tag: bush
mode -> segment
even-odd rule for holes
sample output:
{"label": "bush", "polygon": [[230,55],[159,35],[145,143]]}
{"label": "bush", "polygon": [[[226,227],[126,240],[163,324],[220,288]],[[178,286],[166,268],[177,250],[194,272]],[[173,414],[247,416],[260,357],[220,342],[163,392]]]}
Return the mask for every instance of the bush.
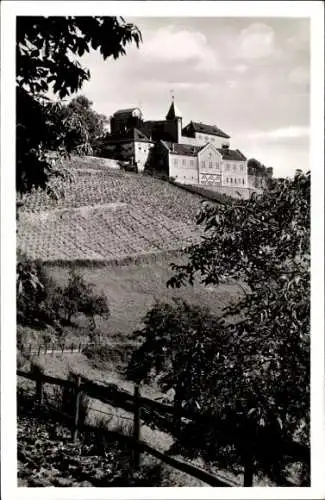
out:
{"label": "bush", "polygon": [[20,258],[17,267],[17,324],[32,326],[39,328],[43,328],[49,325],[53,326],[58,334],[62,335],[63,331],[62,326],[62,320],[71,322],[72,317],[78,313],[82,313],[91,320],[92,328],[96,328],[95,316],[108,317],[110,313],[106,297],[103,295],[94,293],[93,288],[90,284],[85,283],[84,278],[74,270],[71,270],[68,285],[64,288],[58,287],[53,279],[50,277],[43,264],[39,262],[31,262],[24,258]]}
{"label": "bush", "polygon": [[56,286],[54,281],[49,275],[43,265],[39,261],[31,262],[22,256],[17,263],[16,285],[17,289],[17,322],[22,325],[32,326],[42,328],[47,325],[54,325],[57,318],[57,312],[54,299],[56,292]]}
{"label": "bush", "polygon": [[86,346],[82,353],[95,365],[93,366],[101,367],[106,364],[110,363],[114,364],[115,369],[118,369],[119,367],[127,365],[132,355],[133,349],[132,347],[125,345],[118,346],[100,345],[94,345],[92,346]]}
{"label": "bush", "polygon": [[161,374],[165,390],[172,386],[175,390],[175,404],[193,409],[197,408],[201,414],[214,418],[218,436],[201,431],[184,440],[194,450],[216,460],[223,454],[239,465],[246,461],[249,448],[255,474],[263,473],[282,485],[287,450],[291,449],[299,431],[300,452],[307,458],[309,447],[310,367],[310,175],[297,174],[293,180],[287,179],[276,182],[262,195],[218,205],[204,203],[197,221],[205,226],[205,235],[201,242],[187,250],[188,260],[185,264],[171,266],[178,273],[169,280],[169,285],[176,287],[194,283],[198,276],[203,284],[215,286],[230,279],[245,283],[250,291],[237,303],[228,308],[222,321],[209,320],[209,315],[184,304],[174,307],[167,305],[156,305],[148,313],[144,321],[145,327],[138,335],[144,337],[143,344],[133,357],[128,374],[137,380],[146,380],[152,369]]}

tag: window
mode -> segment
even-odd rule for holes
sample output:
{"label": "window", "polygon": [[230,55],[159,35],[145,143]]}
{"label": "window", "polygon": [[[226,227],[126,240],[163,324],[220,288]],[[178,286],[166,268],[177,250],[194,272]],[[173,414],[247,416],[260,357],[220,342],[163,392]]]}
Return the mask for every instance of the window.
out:
{"label": "window", "polygon": [[229,183],[229,178],[228,179],[227,177],[226,182]]}
{"label": "window", "polygon": [[244,168],[242,164],[240,167],[240,170],[242,173]]}
{"label": "window", "polygon": [[226,170],[229,171],[230,170],[230,166],[228,163],[226,166]]}
{"label": "window", "polygon": [[209,141],[209,137],[207,136],[205,136],[205,140],[208,142]]}
{"label": "window", "polygon": [[209,161],[209,168],[213,169],[212,168],[212,161]]}
{"label": "window", "polygon": [[190,165],[193,166],[194,166],[194,161],[192,158],[190,161]]}
{"label": "window", "polygon": [[244,177],[242,180],[242,183],[244,186],[245,182]]}
{"label": "window", "polygon": [[236,164],[233,164],[233,170],[235,173],[236,169]]}
{"label": "window", "polygon": [[201,167],[204,168],[205,168],[205,163],[204,159],[201,163]]}
{"label": "window", "polygon": [[184,166],[186,163],[186,159],[183,158],[182,163]]}
{"label": "window", "polygon": [[174,165],[176,166],[178,163],[178,159],[176,158],[174,158]]}
{"label": "window", "polygon": [[233,178],[230,178],[231,184],[233,182]]}

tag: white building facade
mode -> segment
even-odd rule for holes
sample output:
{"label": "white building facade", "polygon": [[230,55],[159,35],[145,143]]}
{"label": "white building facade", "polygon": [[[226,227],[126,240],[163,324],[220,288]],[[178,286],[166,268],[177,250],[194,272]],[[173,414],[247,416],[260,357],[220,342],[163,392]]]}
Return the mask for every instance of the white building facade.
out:
{"label": "white building facade", "polygon": [[[207,186],[214,188],[222,187],[233,188],[248,188],[247,159],[241,152],[230,148],[230,136],[215,125],[210,125],[192,121],[182,128],[182,116],[173,99],[166,116],[164,120],[143,122],[141,110],[136,107],[118,111],[113,115],[112,126],[113,132],[107,140],[107,150],[136,164],[139,172],[143,171],[148,164],[154,172],[156,165],[150,165],[150,157],[154,156],[154,162],[167,173],[169,177],[180,183]],[[155,145],[159,146],[157,155],[153,149],[153,155],[149,154]]]}
{"label": "white building facade", "polygon": [[193,146],[186,144],[169,143],[161,141],[168,152],[168,176],[178,182],[184,184],[193,184],[207,186],[214,188],[223,187],[235,187],[248,188],[247,162],[243,154],[239,151],[230,150],[226,148],[217,148],[212,144],[208,143],[203,146]]}

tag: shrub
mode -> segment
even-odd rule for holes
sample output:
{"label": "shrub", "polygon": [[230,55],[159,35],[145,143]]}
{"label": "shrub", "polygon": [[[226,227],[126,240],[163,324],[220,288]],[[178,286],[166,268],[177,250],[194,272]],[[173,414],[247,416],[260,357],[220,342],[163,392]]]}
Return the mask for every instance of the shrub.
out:
{"label": "shrub", "polygon": [[43,264],[38,261],[34,262],[30,262],[23,256],[19,258],[17,265],[16,283],[17,289],[17,322],[22,325],[34,326],[42,328],[47,325],[57,326],[56,321],[58,318],[58,314],[56,301],[56,297],[58,293],[54,280],[50,277]]}
{"label": "shrub", "polygon": [[[204,224],[206,233],[201,242],[187,250],[188,263],[172,266],[177,273],[168,283],[175,287],[192,284],[198,276],[205,285],[217,285],[231,279],[246,283],[250,290],[240,302],[228,308],[223,321],[209,319],[207,314],[183,304],[178,306],[156,305],[146,314],[144,329],[139,333],[144,336],[144,342],[131,361],[129,374],[139,380],[145,379],[152,369],[163,374],[164,389],[175,388],[175,403],[189,407],[215,419],[218,437],[203,439],[200,431],[192,448],[210,455],[210,459],[219,459],[222,451],[234,450],[233,456],[240,464],[246,460],[249,452],[256,473],[261,472],[281,484],[283,477],[286,445],[291,446],[301,428],[299,439],[306,457],[309,445],[309,422],[310,366],[309,351],[310,327],[310,175],[297,174],[294,179],[281,180],[259,196],[218,205],[203,204],[197,221]],[[230,320],[240,314],[241,318],[234,322]]]}
{"label": "shrub", "polygon": [[[43,264],[39,262],[30,262],[24,258],[20,258],[17,267],[17,320],[18,324],[43,328],[48,325],[53,326],[58,334],[62,335],[63,331],[62,326],[62,319],[71,322],[72,317],[78,313],[82,313],[87,317],[91,319],[93,329],[96,328],[95,316],[108,317],[110,313],[106,297],[103,295],[94,293],[93,287],[85,282],[81,275],[72,269],[70,273],[68,285],[64,288],[58,287],[55,282],[50,276]],[[22,339],[17,337],[17,341]]]}

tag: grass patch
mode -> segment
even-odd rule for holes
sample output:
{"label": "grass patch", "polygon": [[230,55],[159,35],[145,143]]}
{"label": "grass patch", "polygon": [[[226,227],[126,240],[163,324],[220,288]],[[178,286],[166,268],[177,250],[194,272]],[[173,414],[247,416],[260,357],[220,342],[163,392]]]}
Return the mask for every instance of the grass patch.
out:
{"label": "grass patch", "polygon": [[[97,293],[104,292],[107,298],[111,315],[107,320],[99,318],[97,326],[103,336],[110,340],[120,340],[142,325],[142,319],[158,298],[162,301],[170,301],[175,297],[181,298],[192,304],[205,305],[209,307],[214,314],[220,314],[225,307],[237,300],[243,293],[242,289],[235,284],[231,285],[222,285],[218,287],[205,287],[197,282],[193,286],[188,286],[177,289],[166,288],[166,282],[173,275],[169,265],[171,259],[162,256],[160,260],[138,264],[130,264],[125,266],[91,267],[77,267],[87,282],[93,284]],[[69,266],[47,266],[51,275],[62,287],[67,283]],[[77,323],[82,328],[87,328],[87,322],[80,318]],[[181,262],[181,258],[174,258],[174,262]]]}

